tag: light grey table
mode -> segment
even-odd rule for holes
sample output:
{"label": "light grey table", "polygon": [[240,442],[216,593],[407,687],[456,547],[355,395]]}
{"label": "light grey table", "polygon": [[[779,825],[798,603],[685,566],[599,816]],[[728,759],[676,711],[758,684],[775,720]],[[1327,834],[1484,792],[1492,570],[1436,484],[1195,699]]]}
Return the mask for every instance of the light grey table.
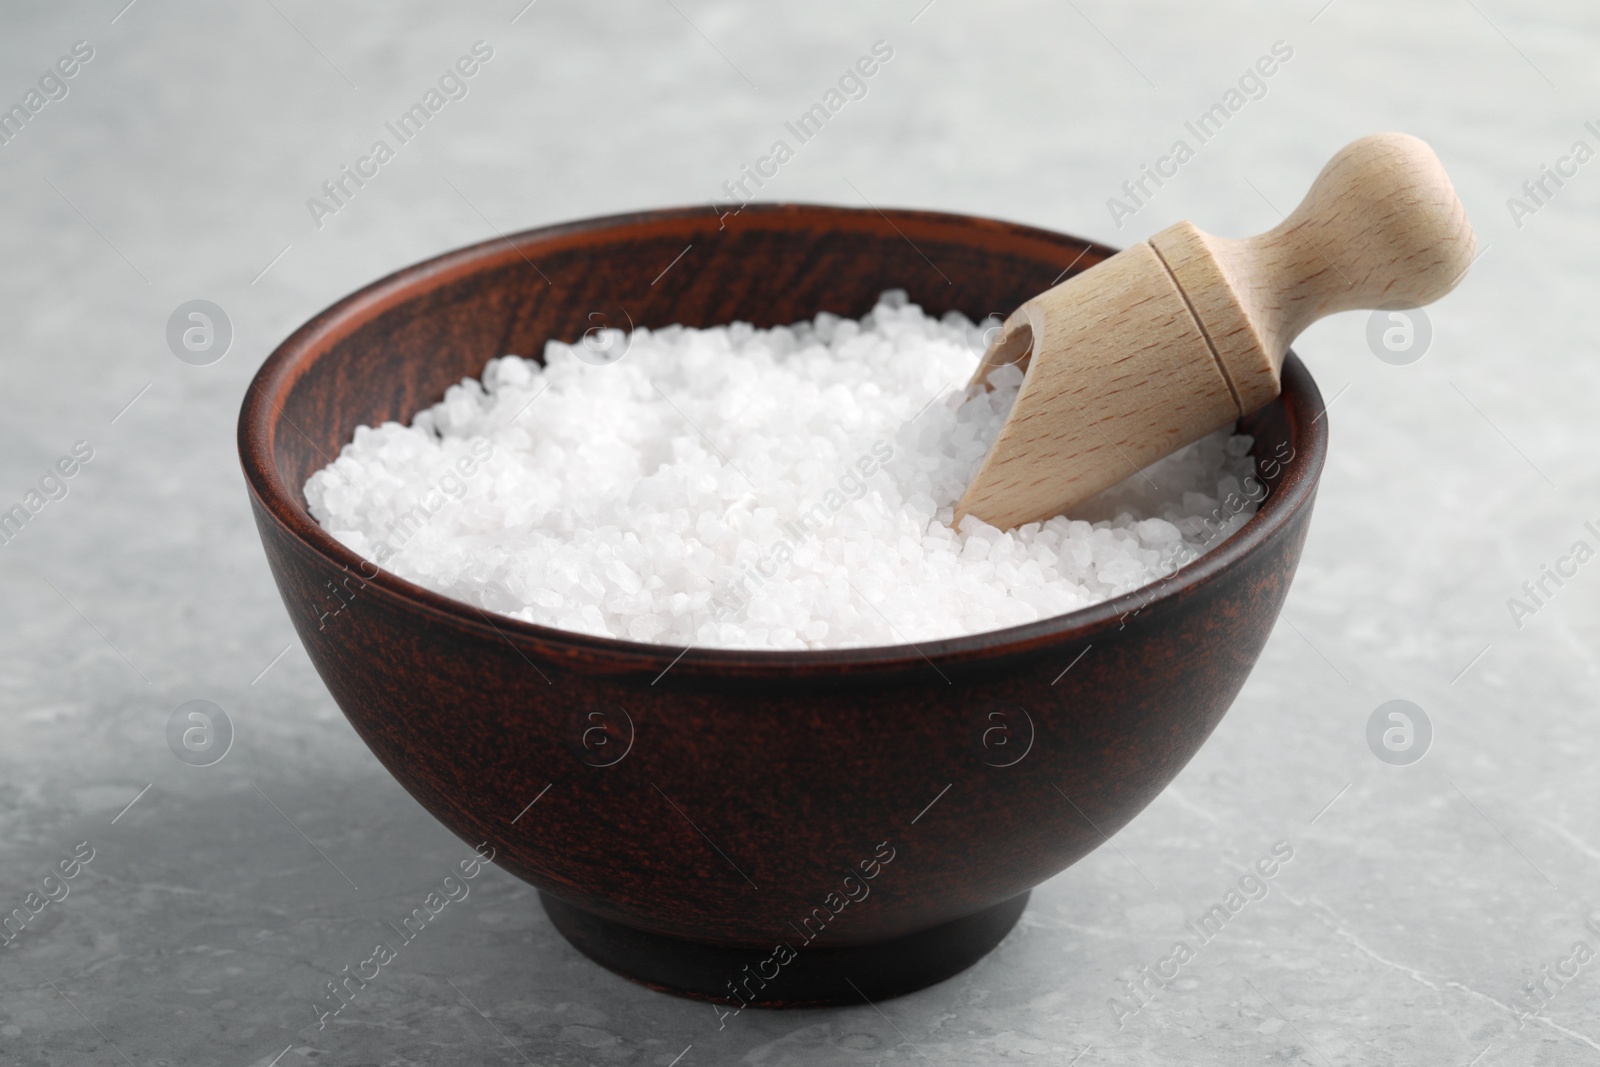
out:
{"label": "light grey table", "polygon": [[[1600,9],[1572,0],[1246,4],[894,2],[753,4],[681,0],[349,4],[72,0],[0,13],[0,104],[17,103],[80,40],[94,51],[0,150],[0,510],[18,503],[79,440],[94,454],[0,553],[0,913],[55,894],[0,953],[0,1062],[7,1064],[895,1064],[1550,1064],[1600,1061],[1600,964],[1565,964],[1600,908],[1596,700],[1600,562],[1586,562],[1527,615],[1507,603],[1600,526],[1600,365],[1595,349],[1600,161],[1576,162],[1574,141],[1600,150]],[[1318,324],[1298,345],[1331,403],[1332,451],[1301,573],[1258,668],[1209,745],[1115,842],[1039,888],[1018,929],[986,960],[948,983],[874,1008],[741,1015],[720,1031],[711,1008],[644,991],[589,964],[553,932],[528,885],[490,870],[341,1015],[319,1030],[312,1002],[466,852],[380,769],[333,705],[294,638],[250,525],[232,437],[241,391],[271,346],[318,308],[389,270],[453,246],[559,219],[712,199],[879,39],[894,58],[762,191],[762,197],[939,208],[1005,217],[1128,244],[1181,217],[1236,236],[1276,224],[1332,150],[1361,133],[1399,127],[1430,139],[1455,176],[1485,252],[1462,290],[1430,310],[1431,347],[1407,366],[1376,359],[1363,313]],[[1110,1004],[1278,841],[1294,850],[1269,887],[1135,1014]],[[306,205],[480,39],[494,55],[439,112],[332,215]],[[225,708],[237,734],[225,760],[201,769],[175,759],[165,735],[174,708],[196,698]],[[193,367],[167,349],[168,315],[197,297],[222,306],[235,334],[221,362]],[[1390,766],[1368,748],[1368,717],[1391,698],[1424,708],[1434,739],[1420,763]],[[1185,130],[1281,40],[1292,53],[1203,145]],[[1107,201],[1186,136],[1194,157],[1131,213]],[[44,879],[84,841],[93,858],[68,882]],[[1520,1019],[1518,1000],[1547,967],[1542,1007]],[[1546,164],[1570,175],[1533,192]]]}

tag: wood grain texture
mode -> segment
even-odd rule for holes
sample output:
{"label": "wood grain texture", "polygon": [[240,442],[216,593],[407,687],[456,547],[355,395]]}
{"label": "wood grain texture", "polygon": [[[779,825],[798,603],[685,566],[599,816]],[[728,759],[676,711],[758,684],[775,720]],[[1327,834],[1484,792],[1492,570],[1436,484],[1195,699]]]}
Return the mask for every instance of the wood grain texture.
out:
{"label": "wood grain texture", "polygon": [[1004,339],[986,352],[982,376],[1013,351],[1027,364],[1027,375],[1012,412],[959,505],[957,517],[971,513],[1002,529],[1056,514],[1130,476],[1162,456],[1239,417],[1241,411],[1182,293],[1149,244],[1140,244],[1026,302],[1005,324]]}
{"label": "wood grain texture", "polygon": [[[1309,324],[1330,313],[1359,308],[1410,308],[1434,301],[1452,290],[1472,264],[1476,240],[1443,166],[1425,142],[1406,134],[1384,133],[1359,139],[1338,152],[1323,169],[1298,207],[1274,229],[1249,239],[1218,239],[1182,221],[1101,265],[1027,302],[987,353],[973,381],[983,381],[998,362],[1025,361],[1029,373],[1011,415],[957,507],[957,519],[969,513],[1003,529],[1061,514],[1155,459],[1267,403],[1279,393],[1281,366],[1292,342]],[[1171,287],[1189,316],[1187,327],[1175,323],[1173,301],[1159,297]],[[1223,403],[1206,363],[1220,376],[1231,403]]]}
{"label": "wood grain texture", "polygon": [[[422,806],[473,847],[487,841],[498,865],[554,898],[557,926],[613,970],[684,995],[730,1000],[726,982],[760,966],[881,842],[896,851],[863,900],[844,907],[754,1001],[759,1007],[854,1002],[858,989],[874,1000],[935,982],[989,949],[1015,920],[1021,894],[1093,850],[1142,810],[1194,755],[1233,700],[1271,631],[1301,552],[1327,444],[1320,396],[1297,360],[1286,365],[1284,395],[1244,421],[1262,461],[1277,459],[1261,511],[1217,549],[1155,586],[1080,612],[991,633],[923,644],[811,652],[763,652],[671,647],[581,635],[485,614],[367,564],[310,519],[300,487],[364,423],[407,418],[507,350],[538,356],[545,338],[579,339],[593,309],[623,306],[639,325],[789,322],[824,309],[859,316],[885,287],[903,286],[933,314],[957,308],[975,319],[1025,300],[1074,262],[1107,259],[1112,251],[1048,231],[953,215],[781,205],[748,208],[723,229],[706,209],[654,212],[548,227],[450,253],[377,282],[317,316],[274,351],[249,388],[238,425],[241,461],[266,557],[300,639],[334,699],[378,759]],[[633,741],[625,758],[599,767],[583,738],[599,722],[620,747],[626,721]],[[323,618],[331,583],[354,593],[335,617]],[[1000,711],[1017,749],[985,744]],[[691,242],[694,249],[652,287],[652,279]]]}

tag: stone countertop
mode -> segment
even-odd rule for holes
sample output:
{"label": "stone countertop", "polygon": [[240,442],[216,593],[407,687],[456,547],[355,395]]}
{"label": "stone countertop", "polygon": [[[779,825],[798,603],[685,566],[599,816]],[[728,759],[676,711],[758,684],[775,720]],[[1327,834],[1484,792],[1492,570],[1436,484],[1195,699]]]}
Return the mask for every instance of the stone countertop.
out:
{"label": "stone countertop", "polygon": [[[0,13],[0,105],[45,82],[35,115],[0,151],[0,508],[19,502],[78,441],[93,457],[0,553],[0,912],[20,906],[62,860],[77,874],[0,954],[0,1062],[7,1064],[841,1064],[1577,1064],[1600,1060],[1600,970],[1573,956],[1577,941],[1599,948],[1600,776],[1594,772],[1600,563],[1586,563],[1532,604],[1522,590],[1600,527],[1600,371],[1593,320],[1600,259],[1599,9],[1582,3],[1246,4],[885,2],[740,5],[712,0],[340,5],[293,0],[217,5],[72,0]],[[712,1008],[643,990],[592,965],[555,934],[528,886],[495,869],[323,1030],[311,1004],[387,918],[409,911],[467,849],[412,801],[353,735],[295,640],[249,519],[232,436],[241,393],[267,351],[316,310],[381,274],[439,251],[544,222],[715,198],[879,39],[894,57],[761,191],[764,198],[928,207],[1010,218],[1126,245],[1184,217],[1231,236],[1273,226],[1334,149],[1361,133],[1398,127],[1428,138],[1450,169],[1478,230],[1482,258],[1459,291],[1430,309],[1426,356],[1401,366],[1375,358],[1363,312],[1319,323],[1297,344],[1331,404],[1332,449],[1305,557],[1280,624],[1228,717],[1190,766],[1116,840],[1037,889],[1019,926],[992,955],[948,983],[871,1008],[741,1015],[720,1031]],[[478,40],[493,54],[445,107],[335,213],[306,204]],[[1182,974],[1133,1012],[1124,983],[1165,955],[1184,928],[1281,841],[1294,857]],[[236,738],[220,764],[186,767],[165,740],[173,709],[199,698],[226,709]],[[202,297],[223,307],[235,335],[224,359],[203,367],[176,360],[164,336],[173,309]],[[1366,743],[1368,717],[1389,699],[1414,701],[1433,724],[1431,750],[1410,767],[1385,764]],[[1517,1000],[1548,965],[1540,1014],[1521,1019]],[[1122,187],[1158,164],[1175,175],[1135,197]],[[1203,141],[1186,127],[1220,103],[1228,119]],[[1271,78],[1246,77],[1278,45]]]}

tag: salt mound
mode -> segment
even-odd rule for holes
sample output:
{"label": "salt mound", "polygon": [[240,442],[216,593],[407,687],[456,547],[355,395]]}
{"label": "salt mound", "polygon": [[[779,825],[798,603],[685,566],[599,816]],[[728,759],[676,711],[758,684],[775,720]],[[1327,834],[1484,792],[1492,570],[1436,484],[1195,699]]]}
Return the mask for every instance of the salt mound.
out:
{"label": "salt mound", "polygon": [[1008,627],[1083,608],[1153,582],[1212,547],[1247,521],[1265,492],[1248,452],[1252,439],[1219,431],[1150,466],[1067,517],[1002,532],[971,517],[951,529],[952,507],[978,466],[1017,393],[1022,374],[1010,367],[991,375],[992,392],[964,392],[984,345],[980,329],[958,313],[934,320],[893,290],[860,323],[823,312],[810,322],[761,330],[749,326],[593,332],[579,345],[549,342],[543,365],[513,354],[490,361],[481,381],[465,380],[407,425],[360,427],[334,463],[310,476],[304,490],[314,518],[354,552],[419,585],[517,619],[583,633],[686,647],[795,649],[914,643]]}

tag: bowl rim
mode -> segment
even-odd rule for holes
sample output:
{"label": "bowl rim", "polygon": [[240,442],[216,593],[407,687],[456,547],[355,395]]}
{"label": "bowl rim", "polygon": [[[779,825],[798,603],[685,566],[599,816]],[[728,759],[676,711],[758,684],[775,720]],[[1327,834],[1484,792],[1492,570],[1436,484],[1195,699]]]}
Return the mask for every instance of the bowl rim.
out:
{"label": "bowl rim", "polygon": [[[854,674],[933,667],[996,659],[1090,641],[1129,615],[1162,611],[1236,569],[1311,504],[1327,457],[1327,418],[1319,389],[1303,364],[1291,350],[1283,364],[1281,393],[1270,404],[1284,404],[1295,454],[1285,461],[1277,484],[1242,528],[1175,572],[1112,599],[1063,614],[995,630],[923,642],[793,651],[670,645],[596,636],[515,619],[424,588],[371,562],[339,542],[310,515],[301,487],[288,485],[273,462],[273,443],[285,398],[302,374],[341,338],[420,291],[524,257],[528,246],[708,217],[707,206],[656,209],[592,217],[523,230],[454,249],[392,272],[324,308],[277,345],[251,379],[240,407],[237,441],[245,482],[258,514],[268,516],[301,550],[319,556],[333,568],[357,571],[369,591],[441,622],[511,644],[520,655],[532,651],[551,663],[651,672],[658,682],[669,670],[676,675],[778,677],[807,673]],[[1058,231],[980,216],[900,208],[859,208],[800,202],[745,204],[740,213],[751,217],[816,215],[946,225],[959,229],[996,230],[1047,243],[1070,242],[1110,256],[1120,250]]]}

